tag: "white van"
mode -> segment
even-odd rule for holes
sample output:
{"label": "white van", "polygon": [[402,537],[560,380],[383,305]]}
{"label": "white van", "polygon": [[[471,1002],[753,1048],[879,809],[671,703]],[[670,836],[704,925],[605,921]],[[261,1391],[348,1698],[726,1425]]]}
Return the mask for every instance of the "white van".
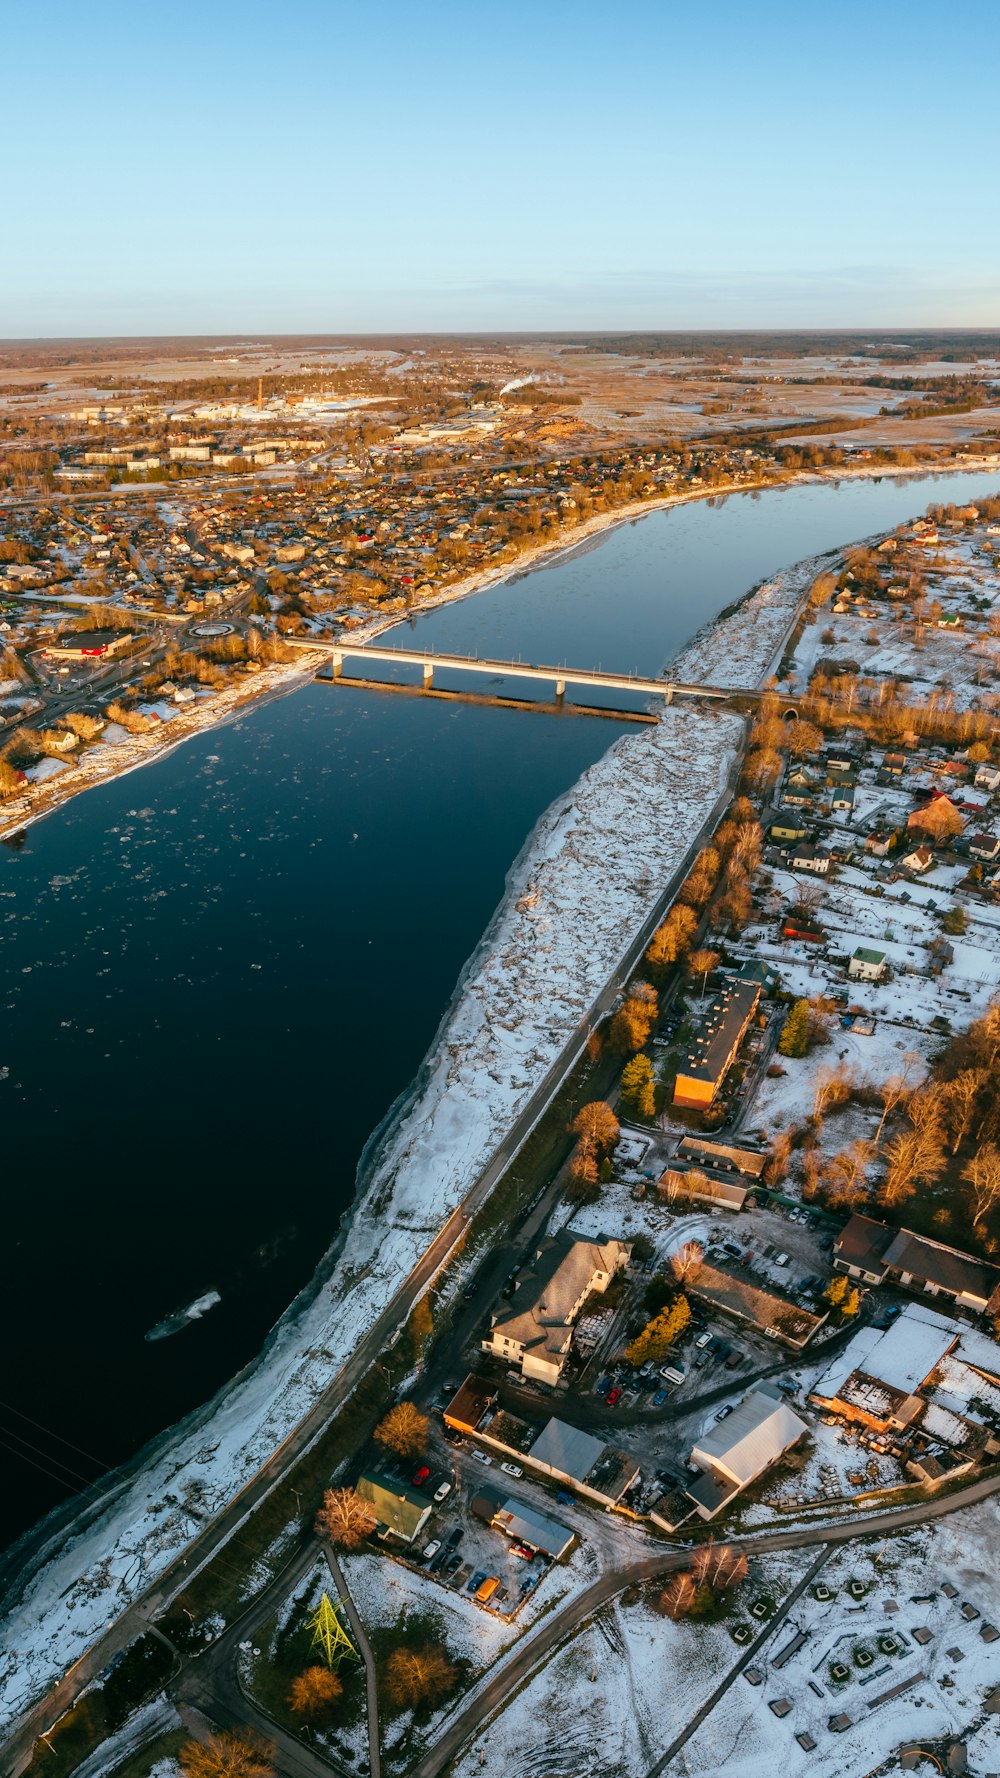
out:
{"label": "white van", "polygon": [[677,1387],[685,1381],[685,1372],[681,1369],[675,1366],[665,1366],[660,1369],[659,1374],[663,1380]]}

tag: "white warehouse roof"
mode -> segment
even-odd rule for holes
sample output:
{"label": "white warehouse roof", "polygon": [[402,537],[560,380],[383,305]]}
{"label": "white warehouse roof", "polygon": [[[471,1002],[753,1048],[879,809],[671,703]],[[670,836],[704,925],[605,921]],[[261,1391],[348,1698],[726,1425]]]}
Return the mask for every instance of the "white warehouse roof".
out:
{"label": "white warehouse roof", "polygon": [[749,1391],[730,1417],[715,1425],[692,1449],[692,1460],[702,1466],[720,1472],[741,1487],[747,1486],[798,1440],[807,1429],[806,1425],[784,1400],[761,1389]]}

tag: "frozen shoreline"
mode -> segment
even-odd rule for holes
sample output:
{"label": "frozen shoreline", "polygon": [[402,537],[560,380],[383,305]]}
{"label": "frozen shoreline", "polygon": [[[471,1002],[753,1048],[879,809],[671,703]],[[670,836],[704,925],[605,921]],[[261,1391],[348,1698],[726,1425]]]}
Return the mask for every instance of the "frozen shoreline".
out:
{"label": "frozen shoreline", "polygon": [[[394,1109],[363,1165],[360,1194],[310,1286],[277,1325],[259,1357],[214,1399],[137,1456],[115,1483],[113,1503],[96,1501],[83,1527],[56,1511],[47,1531],[27,1534],[38,1546],[6,1623],[6,1645],[20,1654],[0,1672],[0,1718],[8,1722],[100,1635],[119,1602],[138,1596],[189,1542],[197,1522],[175,1502],[196,1487],[199,1517],[210,1517],[237,1492],[315,1400],[475,1179],[609,977],[722,789],[742,727],[739,718],[671,707],[656,726],[625,735],[537,823],[509,872],[503,899],[463,974],[413,1089]],[[715,662],[747,663],[750,678],[765,676],[816,569],[811,559],[753,592],[733,614],[697,636],[679,660],[711,644]]]}
{"label": "frozen shoreline", "polygon": [[[261,1354],[214,1399],[139,1453],[81,1519],[79,1508],[61,1509],[26,1539],[34,1566],[6,1620],[7,1663],[0,1670],[0,1721],[9,1722],[98,1637],[119,1605],[138,1596],[189,1542],[198,1522],[176,1499],[196,1487],[198,1518],[211,1516],[247,1481],[331,1378],[473,1180],[603,984],[719,792],[738,736],[738,719],[671,709],[656,727],[621,738],[539,822],[510,870],[503,901],[458,982],[455,995],[413,1088],[396,1106],[362,1160],[362,1190],[311,1284],[273,1330]],[[674,663],[695,678],[702,650],[711,649],[713,678],[753,684],[771,671],[820,557],[783,571],[697,635]],[[494,575],[458,584],[423,611],[592,544],[600,532],[697,495],[640,504],[593,520],[558,549],[535,552]],[[297,662],[290,679],[307,679],[313,667]],[[395,615],[365,630],[373,636],[399,620]],[[180,743],[188,734],[164,737],[155,752]],[[197,730],[219,720],[217,703]],[[258,700],[255,695],[237,701],[241,711]],[[484,1099],[469,1092],[486,1082]],[[349,1291],[349,1311],[337,1301]]]}

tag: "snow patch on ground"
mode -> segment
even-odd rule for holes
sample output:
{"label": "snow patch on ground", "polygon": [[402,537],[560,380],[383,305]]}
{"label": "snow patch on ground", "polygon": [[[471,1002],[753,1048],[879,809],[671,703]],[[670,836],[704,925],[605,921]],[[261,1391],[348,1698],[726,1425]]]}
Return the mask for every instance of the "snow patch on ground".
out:
{"label": "snow patch on ground", "polygon": [[[509,875],[505,899],[472,960],[422,1073],[420,1089],[388,1134],[334,1270],[310,1301],[294,1306],[276,1329],[258,1364],[156,1448],[145,1465],[122,1485],[112,1507],[77,1531],[57,1536],[6,1616],[7,1659],[0,1667],[0,1722],[9,1721],[88,1648],[129,1600],[134,1598],[188,1545],[195,1525],[178,1501],[193,1484],[208,1515],[221,1510],[306,1413],[422,1254],[428,1240],[467,1192],[576,1029],[585,1034],[587,1012],[689,848],[722,789],[743,728],[736,716],[672,707],[652,726],[623,737],[543,816]],[[747,683],[766,674],[816,565],[810,561],[771,582],[672,664],[679,677]],[[148,737],[129,738],[125,749],[141,750]]]}

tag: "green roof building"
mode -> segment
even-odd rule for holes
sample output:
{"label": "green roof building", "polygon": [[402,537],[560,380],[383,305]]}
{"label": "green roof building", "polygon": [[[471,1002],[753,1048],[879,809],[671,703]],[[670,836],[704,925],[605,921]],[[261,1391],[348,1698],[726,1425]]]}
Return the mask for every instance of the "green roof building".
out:
{"label": "green roof building", "polygon": [[381,1527],[410,1543],[419,1535],[431,1513],[432,1503],[416,1489],[389,1479],[377,1472],[367,1472],[360,1477],[357,1486],[359,1496],[370,1503],[376,1512]]}

